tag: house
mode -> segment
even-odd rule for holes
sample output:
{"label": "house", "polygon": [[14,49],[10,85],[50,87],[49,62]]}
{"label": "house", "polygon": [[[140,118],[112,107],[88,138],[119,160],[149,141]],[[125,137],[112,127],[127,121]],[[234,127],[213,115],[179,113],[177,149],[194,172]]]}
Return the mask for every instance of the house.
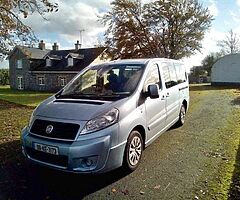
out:
{"label": "house", "polygon": [[214,64],[212,68],[211,79],[211,84],[214,85],[239,85],[240,87],[240,55],[239,53],[237,54],[233,54],[227,55],[221,58]]}
{"label": "house", "polygon": [[58,44],[54,43],[51,50],[45,48],[45,44],[42,40],[39,44],[38,48],[29,47],[23,46],[16,46],[13,50],[8,57],[9,61],[10,85],[11,89],[27,90],[50,91],[58,91],[70,81],[81,70],[91,64],[98,62],[105,50],[105,47],[87,48],[82,48],[78,40],[74,49],[66,50],[59,50]]}

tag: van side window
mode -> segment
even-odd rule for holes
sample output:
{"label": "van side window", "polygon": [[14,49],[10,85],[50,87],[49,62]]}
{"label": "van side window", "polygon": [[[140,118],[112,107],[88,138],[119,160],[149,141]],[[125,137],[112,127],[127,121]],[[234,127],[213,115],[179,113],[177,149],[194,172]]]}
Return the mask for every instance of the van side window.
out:
{"label": "van side window", "polygon": [[171,64],[167,67],[169,67],[169,71],[171,80],[171,86],[174,86],[178,84],[177,76],[175,68],[176,67],[172,64],[174,63],[168,63]]}
{"label": "van side window", "polygon": [[169,88],[178,84],[177,73],[176,75],[175,65],[174,67],[173,63],[168,62],[170,63],[163,63],[163,71],[165,82],[166,88]]}
{"label": "van side window", "polygon": [[186,72],[184,65],[183,64],[175,63],[175,65],[174,63],[177,75],[178,83],[181,83],[186,82],[186,74],[185,70]]}
{"label": "van side window", "polygon": [[155,65],[151,66],[146,78],[144,86],[145,86],[145,89],[148,85],[152,84],[156,84],[160,87],[159,88],[163,87],[161,85],[161,83],[159,75],[159,69],[157,64],[153,64]]}
{"label": "van side window", "polygon": [[170,88],[171,86],[171,81],[168,65],[168,63],[163,63],[163,67],[162,68],[163,72],[163,76],[165,83],[166,88]]}

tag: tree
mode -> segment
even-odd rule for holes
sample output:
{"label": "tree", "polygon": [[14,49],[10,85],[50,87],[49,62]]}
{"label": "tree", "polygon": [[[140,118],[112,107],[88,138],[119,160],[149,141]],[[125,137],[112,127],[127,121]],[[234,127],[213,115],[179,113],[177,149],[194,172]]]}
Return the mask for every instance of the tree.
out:
{"label": "tree", "polygon": [[14,46],[20,42],[23,42],[29,44],[37,40],[31,28],[22,22],[22,17],[27,18],[31,14],[35,12],[39,13],[44,18],[45,13],[50,12],[57,11],[57,3],[52,3],[48,0],[0,0],[0,57],[2,58],[9,53],[9,52]]}
{"label": "tree", "polygon": [[114,0],[111,4],[112,7],[110,12],[103,16],[102,21],[108,28],[105,34],[105,43],[108,47],[108,53],[113,59],[122,58],[149,57],[162,57],[178,59],[194,54],[195,50],[200,51],[201,47],[201,41],[204,36],[204,32],[210,27],[212,19],[208,9],[203,7],[197,0],[173,0],[169,1],[165,0],[158,0],[142,5],[141,0]]}
{"label": "tree", "polygon": [[235,33],[234,33],[232,29],[231,29],[226,36],[224,40],[218,41],[217,44],[221,49],[220,48],[220,53],[223,55],[232,54],[240,52],[240,43],[239,36]]}
{"label": "tree", "polygon": [[203,66],[194,66],[191,70],[190,76],[191,74],[192,77],[196,77],[199,78],[201,76],[206,76],[207,72],[208,71],[204,70]]}
{"label": "tree", "polygon": [[211,53],[205,57],[202,61],[201,63],[203,67],[203,69],[207,71],[208,72],[208,76],[211,76],[211,71],[212,67],[215,63],[221,56],[221,54],[219,53]]}

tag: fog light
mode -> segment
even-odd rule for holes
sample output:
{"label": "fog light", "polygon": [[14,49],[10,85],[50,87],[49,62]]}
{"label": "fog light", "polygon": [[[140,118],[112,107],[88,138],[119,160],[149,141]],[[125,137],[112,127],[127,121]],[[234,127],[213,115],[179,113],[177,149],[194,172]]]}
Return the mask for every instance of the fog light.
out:
{"label": "fog light", "polygon": [[86,158],[82,160],[81,165],[84,166],[88,167],[92,166],[93,162],[91,159],[92,158]]}
{"label": "fog light", "polygon": [[98,156],[90,156],[92,157],[87,157],[81,158],[80,165],[81,170],[92,170],[96,168],[97,164]]}

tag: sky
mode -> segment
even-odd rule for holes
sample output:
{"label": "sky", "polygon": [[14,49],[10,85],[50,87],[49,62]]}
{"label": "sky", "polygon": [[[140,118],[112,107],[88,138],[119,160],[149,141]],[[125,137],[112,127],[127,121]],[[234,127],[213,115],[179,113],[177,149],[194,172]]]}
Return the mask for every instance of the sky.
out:
{"label": "sky", "polygon": [[[104,15],[111,8],[110,4],[111,0],[53,0],[59,4],[59,12],[46,14],[47,20],[44,20],[41,16],[35,13],[22,21],[31,27],[38,38],[46,43],[46,47],[51,49],[54,42],[58,43],[60,49],[67,49],[74,48],[74,44],[78,40],[80,40],[80,30],[84,30],[82,33],[82,47],[92,47],[100,42],[103,42],[103,36],[106,29],[98,20],[100,16]],[[203,40],[201,52],[197,52],[192,56],[188,58],[184,58],[183,60],[189,67],[193,66],[200,65],[203,58],[210,53],[219,51],[217,44],[217,40],[223,40],[230,29],[240,35],[240,0],[199,0],[199,2],[203,4],[204,7],[208,7],[214,19],[211,28],[207,31]],[[0,68],[8,68],[8,61],[0,62]],[[141,0],[144,2],[148,2],[151,0]]]}

